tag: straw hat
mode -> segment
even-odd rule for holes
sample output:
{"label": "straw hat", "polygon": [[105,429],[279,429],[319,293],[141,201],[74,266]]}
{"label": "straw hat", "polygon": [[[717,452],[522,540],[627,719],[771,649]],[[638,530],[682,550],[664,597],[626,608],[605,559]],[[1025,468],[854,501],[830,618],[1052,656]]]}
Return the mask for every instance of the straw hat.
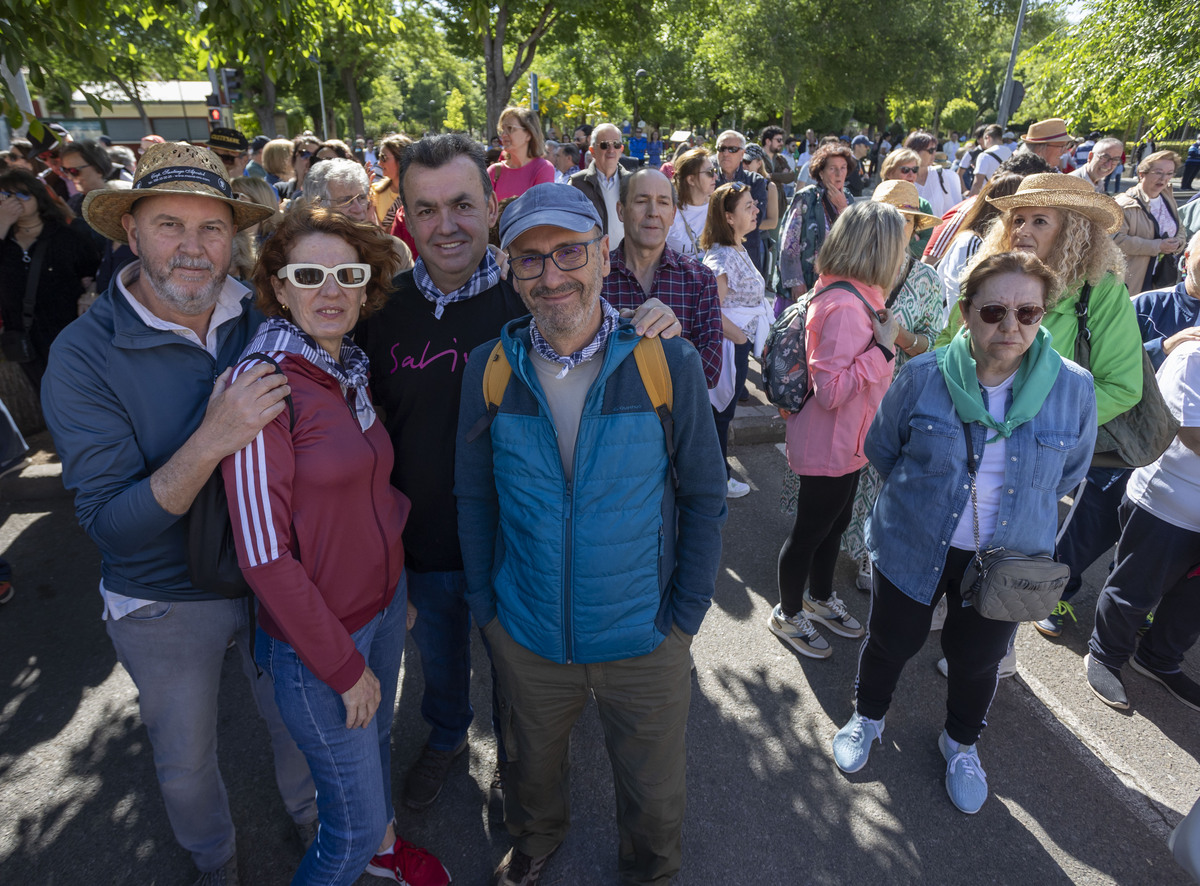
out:
{"label": "straw hat", "polygon": [[1043,144],[1068,143],[1071,139],[1065,121],[1060,118],[1052,118],[1036,122],[1030,125],[1023,139],[1026,143]]}
{"label": "straw hat", "polygon": [[872,197],[873,202],[888,203],[915,220],[915,230],[919,231],[939,225],[943,219],[922,211],[919,204],[919,196],[916,186],[907,180],[887,180],[877,186]]}
{"label": "straw hat", "polygon": [[1072,175],[1053,172],[1034,174],[1023,179],[1015,193],[1010,196],[987,198],[992,205],[1003,211],[1019,207],[1048,207],[1074,211],[1097,223],[1106,233],[1113,233],[1120,228],[1123,218],[1122,210],[1112,197],[1096,193],[1090,182]]}
{"label": "straw hat", "polygon": [[82,205],[82,214],[89,225],[103,236],[120,243],[127,243],[127,235],[121,221],[137,200],[147,196],[166,194],[209,197],[231,206],[235,228],[242,230],[275,214],[270,208],[234,198],[222,163],[209,148],[180,143],[152,144],[137,162],[132,189],[103,189],[87,193]]}

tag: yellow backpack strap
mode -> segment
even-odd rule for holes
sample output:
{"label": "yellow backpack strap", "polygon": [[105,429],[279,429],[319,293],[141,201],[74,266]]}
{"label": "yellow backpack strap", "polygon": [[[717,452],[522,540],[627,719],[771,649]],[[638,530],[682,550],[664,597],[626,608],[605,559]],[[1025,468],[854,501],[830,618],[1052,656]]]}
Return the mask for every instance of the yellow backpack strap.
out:
{"label": "yellow backpack strap", "polygon": [[482,385],[487,411],[475,424],[466,436],[466,442],[473,442],[482,432],[488,428],[498,412],[512,373],[511,366],[504,351],[502,343],[498,340],[487,358],[484,370]]}
{"label": "yellow backpack strap", "polygon": [[657,337],[651,338],[643,337],[634,348],[634,356],[642,381],[663,428],[666,447],[670,464],[673,483],[677,486],[678,480],[675,463],[675,447],[673,435],[673,384],[661,340]]}

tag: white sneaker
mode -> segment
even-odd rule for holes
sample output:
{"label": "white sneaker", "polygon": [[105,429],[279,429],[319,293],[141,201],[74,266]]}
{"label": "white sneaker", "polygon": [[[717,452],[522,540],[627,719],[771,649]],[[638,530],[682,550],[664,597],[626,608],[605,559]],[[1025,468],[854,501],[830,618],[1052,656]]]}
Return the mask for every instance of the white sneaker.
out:
{"label": "white sneaker", "polygon": [[859,621],[850,614],[845,605],[834,592],[827,601],[819,601],[812,598],[806,588],[803,597],[803,612],[810,620],[822,624],[837,635],[848,638],[859,638],[865,634],[865,630]]}
{"label": "white sneaker", "polygon": [[727,498],[739,498],[748,494],[751,490],[750,486],[730,476],[727,483]]}

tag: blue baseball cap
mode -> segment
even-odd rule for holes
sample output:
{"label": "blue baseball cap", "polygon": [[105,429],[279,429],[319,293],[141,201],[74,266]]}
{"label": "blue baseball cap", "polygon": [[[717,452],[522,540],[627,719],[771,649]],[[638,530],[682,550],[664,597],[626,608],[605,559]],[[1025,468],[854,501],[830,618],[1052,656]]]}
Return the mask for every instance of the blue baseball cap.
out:
{"label": "blue baseball cap", "polygon": [[501,218],[499,231],[501,249],[507,249],[514,240],[530,229],[543,226],[562,228],[577,233],[586,233],[597,227],[603,227],[602,222],[595,208],[587,196],[579,189],[567,184],[543,183],[529,189],[506,207]]}
{"label": "blue baseball cap", "polygon": [[854,137],[851,142],[852,146],[861,145],[871,146],[871,140],[865,136],[860,134]]}

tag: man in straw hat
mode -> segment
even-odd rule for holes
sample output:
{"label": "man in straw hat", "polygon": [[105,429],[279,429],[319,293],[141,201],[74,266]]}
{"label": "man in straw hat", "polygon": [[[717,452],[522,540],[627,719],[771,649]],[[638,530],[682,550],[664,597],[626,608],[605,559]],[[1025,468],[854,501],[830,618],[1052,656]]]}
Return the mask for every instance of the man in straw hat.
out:
{"label": "man in straw hat", "polygon": [[187,513],[224,456],[243,448],[284,408],[288,387],[269,365],[245,372],[229,385],[230,371],[263,318],[252,308],[248,290],[227,276],[234,233],[269,217],[269,208],[234,199],[221,162],[206,148],[174,143],[151,145],[139,161],[132,189],[89,192],[82,206],[86,222],[109,239],[128,243],[139,260],[125,267],[90,310],[56,339],[43,383],[43,409],[62,460],[64,484],[75,493],[77,518],[101,550],[101,593],[107,630],[120,660],[138,687],[141,716],[149,733],[165,807],[177,841],[191,853],[204,885],[238,883],[234,827],[216,758],[217,695],[225,649],[236,641],[258,708],[271,733],[278,786],[302,841],[315,836],[316,807],[313,783],[306,764],[279,717],[270,676],[257,675],[249,650],[247,602],[195,587],[189,577]]}
{"label": "man in straw hat", "polygon": [[1064,120],[1060,118],[1050,118],[1030,125],[1018,150],[1031,152],[1041,157],[1056,170],[1061,169],[1061,159],[1071,141],[1071,137],[1068,131]]}

